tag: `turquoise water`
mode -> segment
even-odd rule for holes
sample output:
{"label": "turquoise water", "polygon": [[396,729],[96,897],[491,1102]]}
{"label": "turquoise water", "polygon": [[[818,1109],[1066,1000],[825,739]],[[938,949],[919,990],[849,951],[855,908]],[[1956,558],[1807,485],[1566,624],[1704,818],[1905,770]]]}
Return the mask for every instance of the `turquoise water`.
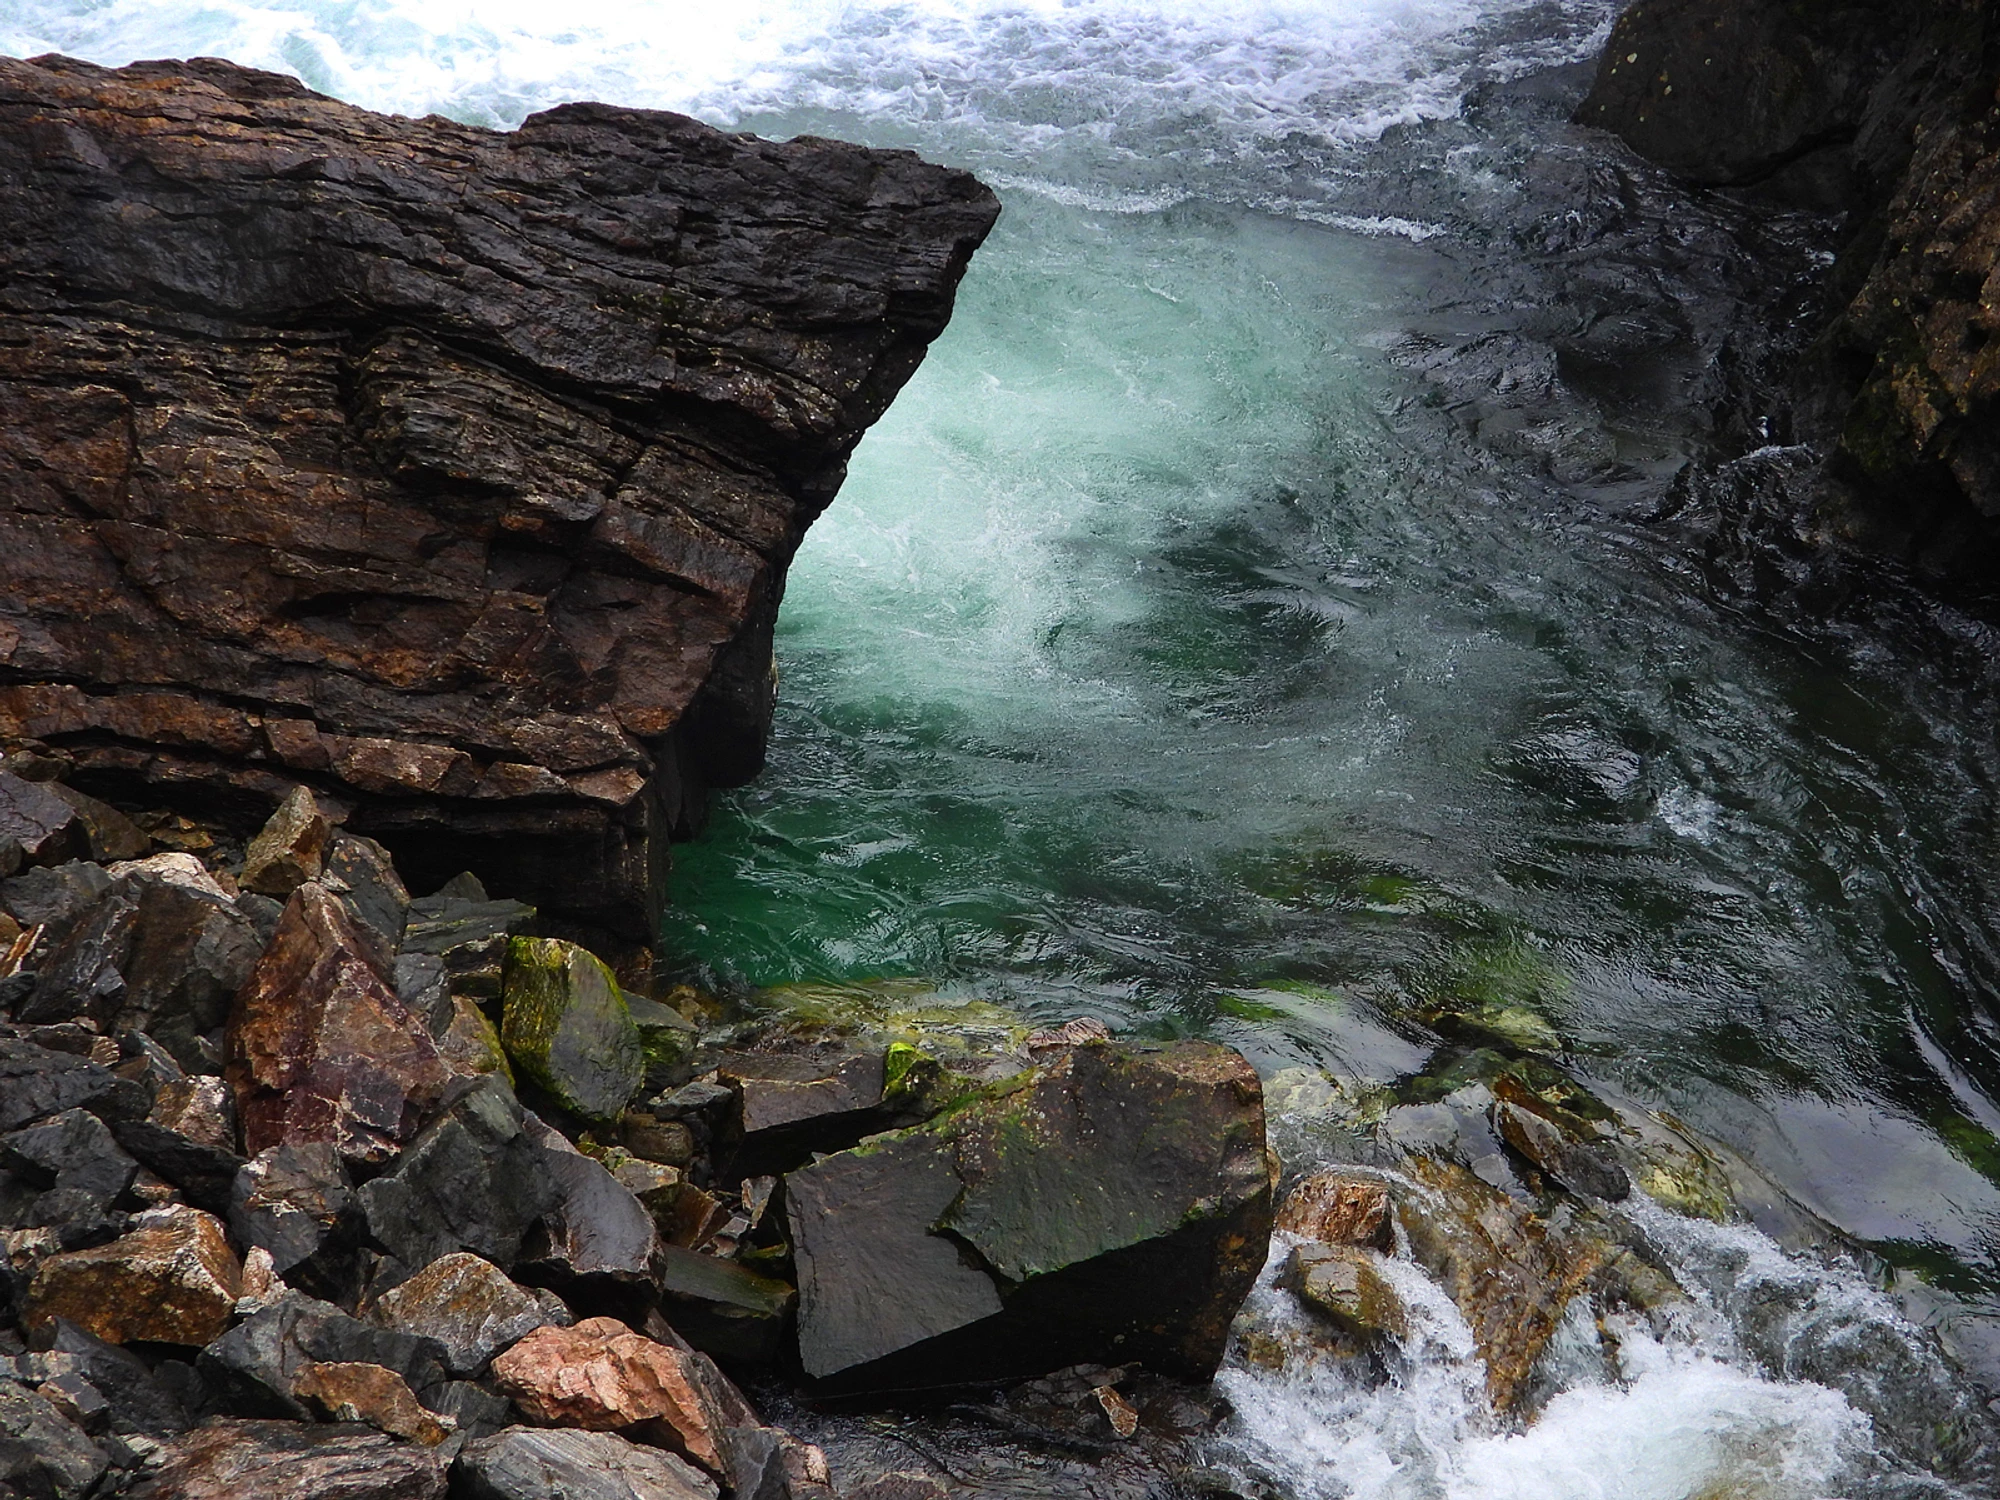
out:
{"label": "turquoise water", "polygon": [[[1261,1063],[1384,1079],[1418,1065],[1438,1007],[1513,1007],[1555,1032],[1582,1073],[1734,1144],[1806,1204],[1901,1267],[1894,1304],[1847,1271],[1813,1294],[1883,1320],[1922,1315],[1999,1369],[2000,1052],[1995,1050],[1992,706],[1948,663],[1911,658],[1865,632],[1787,626],[1721,597],[1617,496],[1657,499],[1680,454],[1672,434],[1607,417],[1590,474],[1477,439],[1413,356],[1413,328],[1478,330],[1494,224],[1527,200],[1504,163],[1527,148],[1451,125],[1468,88],[1592,53],[1609,4],[982,0],[739,6],[457,4],[22,0],[0,4],[0,50],[71,50],[102,61],[211,52],[288,71],[360,104],[503,126],[573,96],[686,109],[729,127],[905,144],[983,172],[1007,207],[930,359],[856,454],[848,483],[797,559],[780,625],[780,711],[767,775],[721,801],[703,838],[679,850],[663,950],[691,976],[725,985],[914,976],[1057,1018],[1084,1012],[1141,1032],[1222,1036]],[[1759,1375],[1721,1333],[1618,1390],[1579,1386],[1528,1435],[1476,1431],[1447,1360],[1434,1390],[1237,1392],[1321,1468],[1392,1475],[1351,1493],[1461,1497],[1839,1493],[1868,1423],[1821,1385]],[[1743,1444],[1784,1457],[1788,1476],[1716,1490]],[[1385,1458],[1391,1436],[1441,1457],[1417,1480]],[[1322,1452],[1303,1435],[1344,1423],[1381,1438]],[[1409,144],[1449,125],[1458,144],[1427,154]],[[1689,1243],[1687,1258],[1776,1251]]]}

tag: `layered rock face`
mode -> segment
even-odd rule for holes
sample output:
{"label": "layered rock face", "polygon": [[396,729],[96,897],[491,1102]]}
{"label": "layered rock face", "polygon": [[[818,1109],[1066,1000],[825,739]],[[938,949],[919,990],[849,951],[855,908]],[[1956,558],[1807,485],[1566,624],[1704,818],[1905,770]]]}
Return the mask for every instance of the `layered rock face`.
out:
{"label": "layered rock face", "polygon": [[531,117],[513,134],[368,114],[313,94],[292,80],[211,61],[107,69],[46,57],[0,63],[0,318],[0,737],[43,740],[73,754],[78,784],[118,801],[179,806],[253,830],[297,783],[392,848],[418,890],[465,866],[550,911],[641,938],[666,838],[697,816],[703,787],[739,782],[758,770],[772,707],[772,624],[793,550],[842,480],[846,456],[945,327],[957,282],[999,210],[981,184],[908,155],[806,139],[779,146],[656,112],[572,104]]}
{"label": "layered rock face", "polygon": [[1801,366],[1796,395],[1802,434],[1828,445],[1832,486],[1822,517],[1836,532],[1906,557],[1926,572],[1984,586],[2000,551],[2000,357],[1991,342],[2000,325],[2000,19],[1983,0],[1930,0],[1888,8],[1820,0],[1643,0],[1618,21],[1579,121],[1612,129],[1640,152],[1699,185],[1747,189],[1781,203],[1842,212],[1842,251],[1828,289],[1835,316]]}

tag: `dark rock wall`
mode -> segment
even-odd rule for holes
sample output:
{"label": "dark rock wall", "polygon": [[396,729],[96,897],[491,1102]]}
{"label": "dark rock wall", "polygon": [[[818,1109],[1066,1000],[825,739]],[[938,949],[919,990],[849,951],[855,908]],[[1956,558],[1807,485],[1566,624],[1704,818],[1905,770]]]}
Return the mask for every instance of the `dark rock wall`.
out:
{"label": "dark rock wall", "polygon": [[1800,361],[1794,396],[1801,435],[1824,443],[1830,454],[1821,510],[1828,529],[1873,551],[1899,555],[1935,577],[1988,590],[2000,552],[2000,412],[1994,404],[2000,361],[1990,342],[2000,315],[2000,7],[1991,0],[1918,0],[1899,6],[1820,0],[1641,0],[1617,22],[1578,121],[1611,129],[1641,153],[1698,186],[1738,190],[1776,207],[1826,210],[1841,216],[1827,292],[1831,321]]}
{"label": "dark rock wall", "polygon": [[299,781],[395,850],[417,889],[467,866],[550,911],[642,938],[667,836],[697,817],[703,787],[739,783],[759,770],[772,704],[771,631],[791,555],[842,479],[846,456],[945,327],[957,282],[999,208],[976,180],[913,157],[810,139],[775,145],[662,113],[572,104],[530,118],[513,134],[375,115],[314,95],[292,80],[212,61],[138,64],[114,71],[54,57],[0,66],[0,739],[41,739],[74,755],[77,782],[113,799],[178,804],[252,828]]}

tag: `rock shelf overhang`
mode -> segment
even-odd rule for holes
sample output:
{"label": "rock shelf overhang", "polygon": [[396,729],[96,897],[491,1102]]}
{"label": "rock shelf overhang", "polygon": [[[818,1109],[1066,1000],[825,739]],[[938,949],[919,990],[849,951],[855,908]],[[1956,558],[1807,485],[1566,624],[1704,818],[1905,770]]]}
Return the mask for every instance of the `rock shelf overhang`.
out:
{"label": "rock shelf overhang", "polygon": [[999,210],[975,178],[898,153],[805,138],[777,145],[667,113],[574,103],[529,117],[514,133],[373,114],[312,93],[295,80],[207,59],[106,68],[47,56],[0,66],[0,737],[44,740],[75,757],[75,781],[99,793],[254,827],[301,782],[393,849],[418,887],[466,866],[557,916],[643,939],[668,837],[697,820],[704,788],[741,782],[760,769],[773,704],[772,631],[789,560],[843,478],[847,456],[947,323],[958,281]]}

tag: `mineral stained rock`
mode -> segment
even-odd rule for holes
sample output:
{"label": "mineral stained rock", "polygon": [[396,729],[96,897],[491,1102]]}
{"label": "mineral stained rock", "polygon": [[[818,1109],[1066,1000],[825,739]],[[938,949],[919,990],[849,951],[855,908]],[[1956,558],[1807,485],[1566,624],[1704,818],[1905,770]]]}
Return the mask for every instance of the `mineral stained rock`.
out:
{"label": "mineral stained rock", "polygon": [[328,1420],[338,1422],[363,1422],[384,1432],[428,1446],[436,1446],[450,1436],[455,1424],[444,1422],[421,1405],[405,1379],[380,1365],[362,1362],[327,1362],[306,1364],[293,1379],[292,1395]]}
{"label": "mineral stained rock", "polygon": [[515,1285],[500,1269],[482,1257],[459,1251],[442,1257],[378,1298],[366,1313],[367,1320],[379,1326],[435,1340],[444,1347],[446,1368],[455,1375],[477,1375],[494,1355],[538,1328],[570,1322],[562,1301],[546,1291],[534,1293]]}
{"label": "mineral stained rock", "polygon": [[1301,1180],[1287,1195],[1276,1216],[1275,1228],[1329,1245],[1367,1247],[1386,1251],[1394,1241],[1388,1192],[1382,1182],[1337,1171],[1321,1171]]}
{"label": "mineral stained rock", "polygon": [[30,1284],[22,1321],[32,1329],[62,1318],[110,1343],[139,1342],[205,1345],[227,1326],[239,1291],[240,1266],[219,1221],[197,1210],[179,1206],[142,1215],[140,1227],[107,1244],[56,1255],[41,1263]]}
{"label": "mineral stained rock", "polygon": [[273,1145],[331,1142],[350,1160],[384,1162],[410,1137],[451,1076],[422,1018],[409,1012],[381,966],[376,946],[338,897],[314,882],[295,890],[276,933],[239,994],[228,1032],[229,1079],[236,1090],[245,1149],[254,1155]]}
{"label": "mineral stained rock", "polygon": [[945,326],[958,280],[999,211],[984,186],[909,155],[807,138],[776,145],[661,113],[575,103],[529,117],[514,133],[369,114],[314,94],[294,80],[208,60],[107,69],[51,57],[0,61],[0,281],[12,290],[0,319],[0,734],[43,739],[75,756],[75,783],[100,797],[221,812],[246,836],[300,783],[394,850],[418,889],[471,865],[499,890],[641,939],[666,837],[697,816],[703,787],[741,782],[760,767],[772,707],[771,631],[791,554],[840,484],[847,455]]}
{"label": "mineral stained rock", "polygon": [[789,1174],[784,1192],[799,1274],[798,1344],[805,1372],[832,1392],[923,1388],[1029,1375],[1085,1361],[1142,1361],[1171,1374],[1206,1380],[1220,1360],[1231,1320],[1264,1262],[1272,1223],[1273,1162],[1265,1146],[1261,1090],[1254,1070],[1235,1052],[1205,1043],[1151,1050],[1092,1043],[1059,1053],[1029,1074],[922,1127],[875,1139]]}
{"label": "mineral stained rock", "polygon": [[240,1500],[244,1497],[312,1496],[314,1500],[444,1500],[451,1454],[356,1425],[315,1426],[283,1421],[228,1421],[209,1424],[188,1435],[154,1476],[132,1492],[136,1500]]}

